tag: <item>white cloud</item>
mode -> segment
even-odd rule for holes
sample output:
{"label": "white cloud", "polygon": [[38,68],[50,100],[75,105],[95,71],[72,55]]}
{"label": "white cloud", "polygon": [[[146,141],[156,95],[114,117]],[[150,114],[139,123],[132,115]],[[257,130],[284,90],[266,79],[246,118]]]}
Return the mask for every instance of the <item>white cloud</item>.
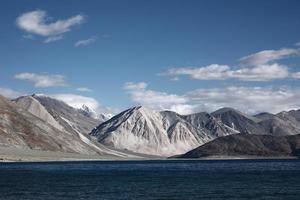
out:
{"label": "white cloud", "polygon": [[69,85],[67,84],[64,76],[63,75],[53,74],[55,75],[45,74],[26,73],[15,74],[15,78],[21,80],[26,80],[32,82],[33,82],[35,87],[61,87]]}
{"label": "white cloud", "polygon": [[244,112],[251,114],[264,111],[275,113],[285,110],[298,109],[300,108],[300,103],[298,100],[300,97],[300,88],[291,88],[283,87],[278,89],[265,87],[228,87],[226,88],[200,89],[192,91],[187,93],[186,96],[191,104],[198,106],[198,109],[213,111],[222,107],[232,107]]}
{"label": "white cloud", "polygon": [[13,90],[9,88],[0,87],[0,95],[1,95],[7,98],[11,99],[16,98],[23,95],[25,94],[18,91]]}
{"label": "white cloud", "polygon": [[300,53],[298,49],[282,48],[283,49],[275,50],[266,50],[255,53],[244,57],[240,59],[241,64],[245,66],[251,66],[262,65],[275,61],[282,59],[287,58],[294,55],[299,55],[299,53]]}
{"label": "white cloud", "polygon": [[44,41],[44,43],[48,43],[57,41],[63,39],[63,35],[57,35],[59,36],[54,36],[46,38]]}
{"label": "white cloud", "polygon": [[92,92],[92,90],[86,87],[80,87],[76,89],[79,91],[84,92]]}
{"label": "white cloud", "polygon": [[97,38],[98,40],[97,36],[93,36],[88,39],[82,40],[77,41],[74,45],[75,47],[86,46],[91,44],[95,42],[96,42]]}
{"label": "white cloud", "polygon": [[75,108],[79,108],[78,109],[82,107],[82,105],[85,105],[94,110],[96,110],[98,109],[100,105],[98,101],[95,99],[91,97],[89,97],[73,94],[52,94],[54,95],[49,95],[50,97],[63,101],[69,105]]}
{"label": "white cloud", "polygon": [[183,75],[187,75],[193,79],[202,80],[217,80],[236,79],[244,81],[267,81],[276,79],[280,79],[287,78],[289,75],[288,69],[286,66],[275,63],[271,64],[260,65],[253,67],[245,67],[235,70],[230,67],[226,65],[222,65],[214,64],[203,67],[198,67],[192,68],[188,67],[180,68],[173,68],[168,70],[168,72],[163,74],[164,75],[174,76],[178,81],[178,76]]}
{"label": "white cloud", "polygon": [[40,35],[40,36],[49,37],[43,42],[52,41],[56,41],[60,39],[62,39],[62,34],[63,34],[70,31],[73,26],[78,25],[84,22],[84,16],[80,15],[73,16],[67,19],[50,22],[51,17],[48,17],[46,11],[40,10],[35,10],[37,11],[33,11],[24,13],[18,17],[16,21],[19,28],[31,34]]}
{"label": "white cloud", "polygon": [[300,46],[300,42],[298,42],[294,45],[296,46]]}
{"label": "white cloud", "polygon": [[269,81],[278,79],[293,78],[295,77],[291,75],[287,66],[274,62],[276,61],[293,56],[300,56],[300,49],[284,48],[277,50],[266,50],[255,53],[244,57],[240,59],[240,65],[233,67],[226,65],[213,64],[206,66],[197,67],[193,67],[171,68],[165,73],[159,75],[166,75],[174,77],[170,80],[178,80],[179,76],[186,75],[193,79],[204,80],[220,80],[235,79],[243,81]]}
{"label": "white cloud", "polygon": [[300,72],[296,72],[292,74],[292,77],[295,79],[300,79]]}
{"label": "white cloud", "polygon": [[35,95],[45,96],[59,100],[64,102],[68,105],[76,109],[78,109],[82,108],[83,105],[87,106],[88,108],[95,112],[96,115],[98,115],[102,114],[108,117],[109,115],[110,117],[113,116],[115,114],[120,112],[120,110],[115,108],[107,107],[102,106],[99,101],[92,97],[79,95],[70,93],[59,93],[57,94],[37,94]]}
{"label": "white cloud", "polygon": [[288,69],[286,66],[275,63],[271,64],[259,65],[252,68],[242,68],[237,70],[229,71],[229,78],[233,78],[245,81],[266,81],[278,79],[283,79],[288,77],[289,75]]}
{"label": "white cloud", "polygon": [[[188,101],[185,97],[173,94],[168,94],[164,92],[160,92],[147,89],[147,84],[143,82],[137,83],[136,83],[129,82],[124,85],[124,88],[130,96],[132,100],[134,102],[139,104],[150,108],[156,110],[163,110],[184,111],[188,111],[186,108],[189,106],[184,104]],[[183,105],[184,107],[185,109],[183,109]]]}
{"label": "white cloud", "polygon": [[259,87],[233,87],[215,88],[199,89],[187,92],[183,95],[169,94],[165,92],[156,91],[147,89],[147,83],[126,83],[124,88],[130,95],[132,101],[141,105],[157,110],[171,110],[183,114],[188,114],[196,112],[205,111],[211,112],[223,107],[231,107],[250,114],[261,112],[269,112],[276,113],[284,110],[299,109],[300,105],[299,99],[300,97],[300,89],[296,88],[280,87],[282,88]]}

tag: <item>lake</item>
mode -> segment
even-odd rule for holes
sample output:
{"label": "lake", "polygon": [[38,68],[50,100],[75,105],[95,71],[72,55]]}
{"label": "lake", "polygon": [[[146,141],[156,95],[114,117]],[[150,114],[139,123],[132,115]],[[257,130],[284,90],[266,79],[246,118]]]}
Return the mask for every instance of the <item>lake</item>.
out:
{"label": "lake", "polygon": [[71,199],[164,199],[283,199],[300,199],[300,160],[294,160],[184,160],[158,160],[156,161],[103,161],[69,162],[25,163],[0,163],[0,199],[10,200],[13,199],[40,199],[44,200]]}

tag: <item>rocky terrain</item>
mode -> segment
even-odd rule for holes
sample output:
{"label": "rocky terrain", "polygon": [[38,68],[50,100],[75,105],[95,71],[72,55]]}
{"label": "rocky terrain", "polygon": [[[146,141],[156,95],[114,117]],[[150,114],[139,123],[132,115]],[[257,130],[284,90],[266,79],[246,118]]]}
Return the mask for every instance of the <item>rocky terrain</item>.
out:
{"label": "rocky terrain", "polygon": [[21,97],[12,101],[0,96],[0,147],[5,148],[14,148],[23,150],[37,150],[45,152],[54,152],[78,154],[88,156],[95,156],[117,158],[129,157],[134,158],[140,157],[134,153],[117,151],[117,150],[104,146],[91,138],[88,133],[98,124],[102,122],[93,118],[85,116],[78,110],[69,106],[63,102],[58,100],[43,96],[38,96],[34,95]]}
{"label": "rocky terrain", "polygon": [[235,133],[237,132],[223,124],[219,124],[210,116],[202,116],[197,117],[193,116],[182,116],[174,112],[169,111],[161,112],[156,112],[143,107],[139,106],[127,110],[119,114],[107,121],[101,124],[95,129],[92,131],[91,135],[97,138],[100,143],[114,147],[118,149],[126,149],[137,152],[142,153],[164,156],[171,155],[175,153],[182,153],[194,148],[215,138],[219,135],[225,135]]}

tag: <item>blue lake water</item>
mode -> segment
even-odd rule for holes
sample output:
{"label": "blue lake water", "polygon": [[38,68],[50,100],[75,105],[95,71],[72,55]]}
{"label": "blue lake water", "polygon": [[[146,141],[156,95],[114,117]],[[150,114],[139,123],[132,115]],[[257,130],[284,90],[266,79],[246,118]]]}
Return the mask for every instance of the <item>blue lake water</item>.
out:
{"label": "blue lake water", "polygon": [[164,161],[121,161],[75,162],[33,163],[0,163],[0,199],[10,200],[13,199],[43,199],[41,200],[75,199],[192,199],[300,199],[300,160],[232,160],[224,161],[218,160],[203,161],[193,160],[189,161],[183,160],[178,161],[172,160]]}

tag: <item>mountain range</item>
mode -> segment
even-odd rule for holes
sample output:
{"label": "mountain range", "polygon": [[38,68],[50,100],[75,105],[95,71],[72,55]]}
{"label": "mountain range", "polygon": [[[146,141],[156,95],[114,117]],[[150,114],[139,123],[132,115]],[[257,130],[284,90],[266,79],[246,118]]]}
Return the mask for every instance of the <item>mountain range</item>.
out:
{"label": "mountain range", "polygon": [[[6,147],[18,149],[70,153],[92,156],[134,159],[154,156],[163,157],[178,155],[185,158],[205,157],[205,155],[229,156],[248,155],[266,156],[287,155],[291,156],[298,155],[298,136],[292,136],[300,133],[300,110],[284,111],[277,114],[261,113],[251,116],[231,108],[223,108],[211,113],[205,112],[183,115],[170,111],[157,112],[142,106],[137,106],[126,110],[110,118],[96,112],[84,105],[80,109],[74,108],[59,100],[43,95],[33,95],[29,96],[23,96],[13,100],[0,96],[0,147]],[[275,145],[281,153],[274,153],[270,146]],[[250,148],[244,148],[247,153],[238,150],[246,146]]]}

